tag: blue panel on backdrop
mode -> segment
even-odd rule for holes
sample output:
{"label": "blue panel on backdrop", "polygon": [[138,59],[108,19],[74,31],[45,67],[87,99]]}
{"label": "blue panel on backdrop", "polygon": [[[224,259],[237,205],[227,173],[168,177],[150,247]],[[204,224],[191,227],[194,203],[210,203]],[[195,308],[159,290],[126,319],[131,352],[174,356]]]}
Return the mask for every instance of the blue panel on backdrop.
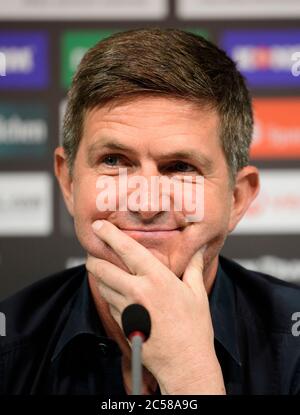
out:
{"label": "blue panel on backdrop", "polygon": [[238,67],[247,79],[249,85],[255,87],[262,87],[279,88],[300,86],[300,76],[295,75],[300,71],[292,70],[300,66],[300,30],[233,30],[224,32],[220,40],[220,47],[224,49],[231,58],[237,63]]}
{"label": "blue panel on backdrop", "polygon": [[48,38],[46,34],[42,32],[25,32],[8,31],[4,32],[0,31],[0,51],[5,58],[5,76],[0,76],[0,89],[11,89],[32,88],[39,89],[47,87],[49,78],[48,47]]}

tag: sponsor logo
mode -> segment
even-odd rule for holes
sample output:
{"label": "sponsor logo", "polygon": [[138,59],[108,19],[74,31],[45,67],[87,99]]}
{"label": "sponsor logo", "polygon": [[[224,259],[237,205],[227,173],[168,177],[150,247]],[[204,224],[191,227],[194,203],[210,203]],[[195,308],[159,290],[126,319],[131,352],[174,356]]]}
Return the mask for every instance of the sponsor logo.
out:
{"label": "sponsor logo", "polygon": [[254,127],[254,134],[250,152],[251,158],[277,158],[281,159],[300,158],[300,121],[299,117],[300,111],[300,99],[296,98],[256,98],[253,100],[254,118],[255,122]]}
{"label": "sponsor logo", "polygon": [[9,104],[0,102],[0,158],[14,158],[22,156],[41,156],[47,154],[48,148],[48,133],[47,112],[46,107],[42,104],[33,103],[19,104]]}
{"label": "sponsor logo", "polygon": [[114,33],[118,32],[120,30],[114,29],[110,30],[88,31],[72,31],[64,33],[62,40],[61,50],[62,72],[62,83],[65,88],[67,88],[70,86],[72,78],[75,72],[77,67],[87,50],[93,46],[98,42],[103,39],[108,37]]}
{"label": "sponsor logo", "polygon": [[36,32],[4,32],[0,31],[0,53],[4,54],[5,58],[5,77],[0,78],[0,88],[5,89],[28,88],[42,88],[47,86],[48,80],[48,46],[47,37],[44,33]]}
{"label": "sponsor logo", "polygon": [[47,236],[52,232],[53,224],[53,212],[52,177],[47,172],[32,173],[22,172],[16,173],[0,173],[0,236]]}
{"label": "sponsor logo", "polygon": [[221,40],[221,47],[225,49],[229,56],[236,62],[238,67],[247,79],[249,85],[256,87],[266,87],[279,88],[287,86],[291,86],[300,85],[298,77],[294,76],[292,72],[296,72],[299,65],[298,61],[293,63],[292,59],[300,50],[300,30],[259,31],[249,30],[236,30],[234,31],[226,31]]}
{"label": "sponsor logo", "polygon": [[234,260],[246,268],[256,271],[272,275],[282,280],[295,283],[300,283],[300,259],[293,258],[289,259],[280,258],[272,255],[266,255],[255,258],[237,258]]}
{"label": "sponsor logo", "polygon": [[258,196],[251,205],[243,218],[233,233],[240,234],[278,234],[289,233],[294,234],[300,232],[300,169],[293,169],[281,170],[261,170],[260,175],[261,188]]}

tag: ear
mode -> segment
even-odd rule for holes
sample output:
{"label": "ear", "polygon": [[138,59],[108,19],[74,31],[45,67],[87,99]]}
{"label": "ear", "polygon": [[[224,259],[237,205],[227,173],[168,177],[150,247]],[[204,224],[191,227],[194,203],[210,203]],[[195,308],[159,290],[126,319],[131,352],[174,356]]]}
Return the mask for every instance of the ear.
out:
{"label": "ear", "polygon": [[73,180],[70,174],[69,169],[67,163],[67,159],[63,147],[56,147],[54,154],[54,167],[55,175],[59,183],[62,194],[67,208],[72,217],[74,212],[73,205]]}
{"label": "ear", "polygon": [[260,186],[259,183],[259,173],[257,168],[253,166],[246,166],[237,173],[233,191],[232,196],[232,202],[230,220],[228,229],[229,233],[233,231],[244,215],[252,202],[256,197],[259,191]]}

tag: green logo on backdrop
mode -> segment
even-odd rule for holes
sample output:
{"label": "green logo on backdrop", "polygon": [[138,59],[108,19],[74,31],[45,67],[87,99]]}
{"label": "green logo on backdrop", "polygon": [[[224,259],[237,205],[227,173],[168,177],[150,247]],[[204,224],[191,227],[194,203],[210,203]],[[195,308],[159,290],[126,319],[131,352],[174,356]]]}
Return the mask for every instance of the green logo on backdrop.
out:
{"label": "green logo on backdrop", "polygon": [[46,155],[49,150],[48,133],[48,117],[47,108],[40,103],[33,103],[29,102],[23,103],[0,103],[0,158],[5,158],[28,157],[40,157]]}
{"label": "green logo on backdrop", "polygon": [[65,32],[62,38],[61,49],[61,61],[62,65],[61,70],[62,83],[63,87],[67,88],[70,86],[72,79],[77,67],[86,51],[93,46],[99,41],[103,39],[108,37],[114,33],[121,31],[117,29],[113,29],[111,30],[102,30],[92,31],[88,30],[78,31],[71,31]]}

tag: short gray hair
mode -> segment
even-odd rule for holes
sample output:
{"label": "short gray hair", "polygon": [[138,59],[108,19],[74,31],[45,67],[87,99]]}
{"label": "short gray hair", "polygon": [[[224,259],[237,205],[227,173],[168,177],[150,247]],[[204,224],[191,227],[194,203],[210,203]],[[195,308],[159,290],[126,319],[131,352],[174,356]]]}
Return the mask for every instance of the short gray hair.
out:
{"label": "short gray hair", "polygon": [[128,99],[140,95],[150,94],[181,98],[201,104],[207,104],[217,109],[220,119],[220,139],[229,169],[230,177],[233,181],[237,172],[249,163],[249,151],[253,130],[253,116],[250,96],[243,77],[237,69],[235,63],[219,48],[202,37],[177,29],[148,28],[119,32],[99,42],[85,54],[74,77],[69,93],[63,128],[63,146],[66,153],[70,174],[72,174],[73,166],[82,134],[85,112],[93,108],[98,107],[110,101]]}

